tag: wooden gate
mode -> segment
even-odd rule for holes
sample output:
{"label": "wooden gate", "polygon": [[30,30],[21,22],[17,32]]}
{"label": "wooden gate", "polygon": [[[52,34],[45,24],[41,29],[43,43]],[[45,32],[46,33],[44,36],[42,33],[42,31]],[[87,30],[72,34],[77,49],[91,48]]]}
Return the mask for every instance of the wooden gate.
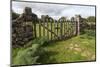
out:
{"label": "wooden gate", "polygon": [[35,25],[36,29],[35,27],[36,30],[33,32],[36,32],[36,37],[40,38],[43,37],[47,38],[49,40],[60,40],[67,39],[73,36],[77,35],[77,21],[73,21],[61,20],[56,21],[58,20],[54,20],[46,19],[46,21],[40,20],[39,21],[39,22],[35,24],[36,26]]}

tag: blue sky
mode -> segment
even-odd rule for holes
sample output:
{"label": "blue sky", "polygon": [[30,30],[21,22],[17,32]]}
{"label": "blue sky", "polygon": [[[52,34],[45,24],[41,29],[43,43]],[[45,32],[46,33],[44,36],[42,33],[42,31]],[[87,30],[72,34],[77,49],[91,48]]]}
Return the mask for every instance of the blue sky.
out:
{"label": "blue sky", "polygon": [[41,17],[41,15],[48,15],[56,19],[58,19],[62,16],[69,18],[74,16],[78,14],[80,14],[82,17],[95,16],[95,7],[93,6],[86,6],[72,5],[68,5],[54,4],[39,3],[35,3],[23,2],[14,2],[13,0],[12,4],[12,8],[14,12],[22,14],[20,13],[22,13],[24,8],[27,7],[31,7],[32,8],[32,12],[38,15],[38,17]]}

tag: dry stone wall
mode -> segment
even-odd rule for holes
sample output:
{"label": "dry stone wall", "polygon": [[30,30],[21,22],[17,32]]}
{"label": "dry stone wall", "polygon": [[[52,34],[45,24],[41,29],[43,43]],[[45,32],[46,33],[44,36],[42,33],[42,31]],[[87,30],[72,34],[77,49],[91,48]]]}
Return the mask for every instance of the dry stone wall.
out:
{"label": "dry stone wall", "polygon": [[23,46],[29,41],[33,39],[34,39],[34,34],[35,36],[34,29],[33,27],[36,22],[37,18],[37,14],[36,16],[33,12],[32,14],[32,11],[30,7],[25,7],[24,11],[25,12],[21,14],[17,19],[12,21],[12,46],[14,47]]}

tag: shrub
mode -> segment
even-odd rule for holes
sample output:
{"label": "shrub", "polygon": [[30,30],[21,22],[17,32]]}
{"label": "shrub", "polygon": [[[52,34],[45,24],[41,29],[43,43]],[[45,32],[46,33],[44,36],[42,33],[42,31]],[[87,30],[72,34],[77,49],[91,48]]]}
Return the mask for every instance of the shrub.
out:
{"label": "shrub", "polygon": [[37,52],[38,44],[32,44],[35,45],[31,47],[23,50],[21,52],[21,50],[18,52],[16,58],[15,56],[14,64],[18,65],[22,65],[29,64],[36,63],[36,61],[38,57],[39,56],[35,56],[35,52]]}
{"label": "shrub", "polygon": [[87,35],[87,36],[91,36],[95,37],[96,33],[95,30],[85,30],[85,31]]}
{"label": "shrub", "polygon": [[[16,55],[16,56],[13,57],[13,64],[16,65],[21,65],[34,64],[40,64],[38,63],[37,62],[37,61],[40,56],[44,51],[44,48],[43,50],[42,46],[46,41],[47,43],[47,39],[43,38],[38,39],[40,38],[33,40],[32,46],[30,47],[24,48],[23,50],[19,50]],[[22,48],[21,47],[21,49],[22,49]],[[15,53],[14,54],[15,56]]]}
{"label": "shrub", "polygon": [[38,38],[33,41],[34,44],[38,44],[43,45],[48,42],[48,39],[44,37],[42,38]]}

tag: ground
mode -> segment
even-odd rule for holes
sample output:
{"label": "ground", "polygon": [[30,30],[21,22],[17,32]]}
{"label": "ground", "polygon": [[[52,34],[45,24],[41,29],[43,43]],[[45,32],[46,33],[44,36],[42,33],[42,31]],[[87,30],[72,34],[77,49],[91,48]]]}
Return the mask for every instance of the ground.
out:
{"label": "ground", "polygon": [[41,57],[39,61],[43,63],[54,63],[69,62],[84,61],[96,60],[95,59],[95,38],[87,35],[86,34],[82,35],[79,36],[75,37],[74,37],[68,40],[56,42],[48,44],[49,45],[43,48],[47,50],[47,51],[48,52],[43,55]]}
{"label": "ground", "polygon": [[[38,64],[53,63],[60,63],[69,62],[84,61],[95,61],[96,57],[95,54],[96,49],[95,36],[95,31],[90,31],[92,30],[88,31],[84,34],[70,38],[70,39],[59,41],[48,43],[46,43],[46,44],[42,46],[42,49],[46,50],[40,55],[35,64],[40,63]],[[26,48],[30,48],[29,47],[25,47],[20,49],[19,48],[17,49],[13,49],[13,54],[12,52],[13,58],[13,59],[16,58],[17,54],[19,51],[24,49],[25,50]],[[17,60],[14,60],[13,63],[16,64],[15,61]],[[29,60],[32,58],[28,59]]]}

